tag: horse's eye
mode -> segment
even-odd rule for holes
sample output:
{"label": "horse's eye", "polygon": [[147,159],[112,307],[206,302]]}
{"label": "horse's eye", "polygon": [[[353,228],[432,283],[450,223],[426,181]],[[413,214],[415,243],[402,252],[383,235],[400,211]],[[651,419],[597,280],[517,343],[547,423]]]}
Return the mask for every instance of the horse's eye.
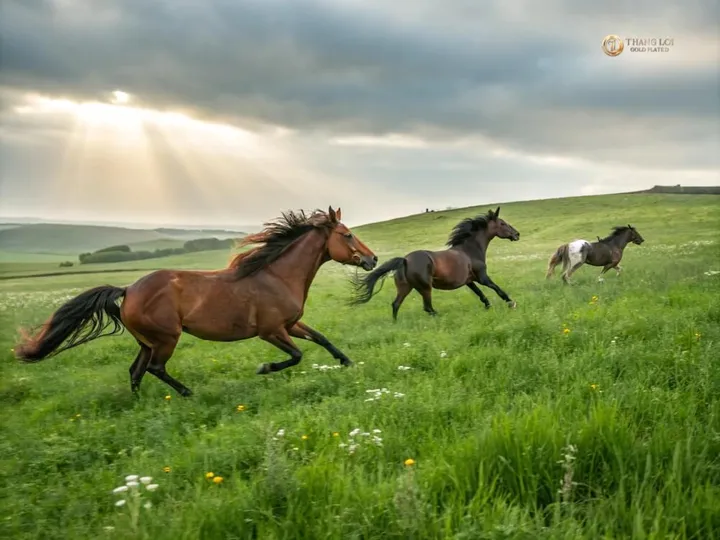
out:
{"label": "horse's eye", "polygon": [[352,238],[352,233],[345,233],[344,236],[345,238],[350,239]]}

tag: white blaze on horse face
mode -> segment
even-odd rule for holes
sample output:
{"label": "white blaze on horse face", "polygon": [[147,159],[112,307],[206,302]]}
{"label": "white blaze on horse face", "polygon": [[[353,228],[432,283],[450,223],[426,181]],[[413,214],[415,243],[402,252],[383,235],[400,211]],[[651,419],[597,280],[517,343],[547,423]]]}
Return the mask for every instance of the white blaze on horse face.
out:
{"label": "white blaze on horse face", "polygon": [[585,261],[585,256],[582,252],[582,248],[587,245],[589,248],[590,244],[584,240],[574,240],[568,244],[568,255],[570,263],[571,268],[577,264]]}

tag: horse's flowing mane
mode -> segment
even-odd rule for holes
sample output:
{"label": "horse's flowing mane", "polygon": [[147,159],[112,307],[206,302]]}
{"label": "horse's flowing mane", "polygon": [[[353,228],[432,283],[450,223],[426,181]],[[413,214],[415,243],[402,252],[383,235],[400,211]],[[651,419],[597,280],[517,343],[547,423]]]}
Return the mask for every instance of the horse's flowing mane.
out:
{"label": "horse's flowing mane", "polygon": [[298,212],[290,211],[282,214],[282,216],[274,221],[265,223],[262,231],[248,235],[238,243],[236,247],[242,247],[254,244],[260,245],[237,255],[232,259],[229,265],[235,272],[235,277],[239,279],[250,276],[278,259],[288,247],[305,234],[315,229],[329,228],[331,225],[329,216],[324,212],[316,210],[308,216],[302,210]]}
{"label": "horse's flowing mane", "polygon": [[461,221],[453,228],[446,245],[452,247],[460,245],[466,240],[474,236],[479,230],[487,228],[489,222],[492,217],[492,211],[472,218],[466,218]]}
{"label": "horse's flowing mane", "polygon": [[634,229],[630,224],[626,226],[616,226],[612,228],[611,234],[606,237],[599,240],[601,242],[606,242],[611,240],[617,237],[621,234],[628,230]]}

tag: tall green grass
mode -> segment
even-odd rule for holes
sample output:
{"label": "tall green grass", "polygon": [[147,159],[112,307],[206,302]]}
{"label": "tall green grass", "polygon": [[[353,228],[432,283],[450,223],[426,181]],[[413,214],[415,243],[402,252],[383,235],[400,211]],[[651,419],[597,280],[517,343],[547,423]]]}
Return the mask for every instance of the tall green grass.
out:
{"label": "tall green grass", "polygon": [[[40,323],[66,298],[99,283],[125,284],[143,273],[22,279],[0,282],[0,397],[3,414],[0,437],[0,538],[263,538],[362,539],[371,538],[716,538],[720,536],[720,376],[717,351],[720,332],[720,214],[716,198],[697,196],[611,196],[503,205],[500,213],[523,234],[520,243],[493,240],[488,258],[490,276],[518,302],[517,310],[508,310],[492,291],[487,292],[494,308],[486,312],[471,291],[434,292],[438,318],[425,315],[418,294],[408,297],[395,324],[391,322],[392,281],[366,306],[348,308],[350,270],[327,264],[312,287],[304,321],[322,332],[357,363],[354,369],[331,369],[335,361],[322,348],[300,342],[305,358],[297,367],[264,378],[253,374],[258,363],[282,359],[284,354],[259,340],[211,344],[183,335],[168,371],[196,392],[186,400],[148,374],[137,399],[130,394],[128,368],[137,351],[130,336],[102,339],[36,365],[19,365],[11,355],[17,326]],[[598,268],[582,267],[572,288],[544,278],[547,258],[558,244],[577,237],[591,238],[627,221],[639,228],[647,243],[626,248],[621,277],[610,274],[602,285],[596,281]],[[384,259],[417,248],[442,246],[452,224],[481,208],[365,226],[354,231]],[[158,490],[137,489],[153,507],[114,506],[123,495],[111,493],[130,474],[152,476]],[[214,254],[204,267],[224,267],[228,257]],[[205,477],[211,471],[222,483]]]}

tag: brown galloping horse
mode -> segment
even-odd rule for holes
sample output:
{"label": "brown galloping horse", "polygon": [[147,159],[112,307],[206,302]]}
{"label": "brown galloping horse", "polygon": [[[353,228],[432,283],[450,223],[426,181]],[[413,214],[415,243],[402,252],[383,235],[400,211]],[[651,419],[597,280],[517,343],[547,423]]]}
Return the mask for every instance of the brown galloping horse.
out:
{"label": "brown galloping horse", "polygon": [[562,277],[564,283],[569,284],[571,275],[584,264],[603,267],[598,278],[601,283],[604,279],[603,274],[614,267],[618,276],[623,269],[620,265],[625,247],[631,242],[637,245],[643,244],[644,239],[632,225],[628,225],[615,227],[610,235],[602,239],[597,235],[597,242],[590,242],[580,239],[559,246],[549,260],[546,275],[547,280],[553,276],[556,266],[562,263],[563,272]]}
{"label": "brown galloping horse", "polygon": [[[235,257],[226,269],[213,271],[158,270],[143,277],[128,287],[101,286],[82,293],[59,308],[34,337],[28,338],[15,349],[17,357],[27,362],[36,362],[101,336],[121,333],[124,326],[138,342],[140,350],[130,369],[131,389],[136,393],[146,370],[185,396],[191,395],[191,391],[167,373],[165,366],[174,351],[182,332],[210,341],[230,342],[259,337],[291,356],[285,361],[261,364],[256,373],[263,375],[299,364],[302,354],[290,336],[314,342],[323,347],[344,366],[352,365],[351,361],[321,334],[300,321],[310,286],[321,265],[330,260],[371,270],[376,266],[377,258],[341,221],[341,210],[330,207],[328,213],[316,211],[310,215],[289,212],[273,223],[268,223],[262,232],[246,236],[240,245],[261,244]],[[120,308],[115,302],[123,298]],[[110,333],[102,333],[112,325]]]}
{"label": "brown galloping horse", "polygon": [[423,299],[423,309],[432,316],[437,314],[432,305],[432,289],[453,290],[466,286],[476,294],[488,310],[490,302],[475,282],[492,289],[513,309],[517,304],[487,275],[486,254],[490,241],[496,237],[517,241],[520,237],[520,233],[505,221],[499,218],[500,206],[494,213],[491,209],[487,214],[465,219],[456,225],[447,241],[448,249],[440,251],[417,250],[405,256],[391,259],[366,276],[356,281],[356,296],[353,300],[353,304],[367,303],[372,297],[375,284],[393,271],[397,294],[392,304],[393,319],[396,319],[400,306],[413,289],[418,291]]}

